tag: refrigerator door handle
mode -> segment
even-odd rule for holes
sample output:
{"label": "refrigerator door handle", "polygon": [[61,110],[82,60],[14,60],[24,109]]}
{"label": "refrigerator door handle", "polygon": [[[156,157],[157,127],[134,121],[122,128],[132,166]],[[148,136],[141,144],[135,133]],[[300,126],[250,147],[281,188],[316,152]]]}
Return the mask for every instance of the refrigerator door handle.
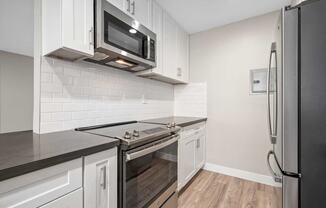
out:
{"label": "refrigerator door handle", "polygon": [[276,183],[277,182],[282,183],[282,176],[278,175],[273,169],[271,166],[270,161],[270,157],[273,156],[277,167],[282,175],[294,178],[301,178],[301,174],[288,172],[282,170],[282,169],[277,159],[276,155],[274,151],[270,150],[267,155],[267,163],[269,170],[273,177]]}
{"label": "refrigerator door handle", "polygon": [[[275,70],[275,84],[274,88],[275,98],[275,110],[276,112],[274,116],[273,117],[274,121],[273,121],[272,120],[271,113],[271,91],[270,87],[271,83],[271,76],[272,60],[273,54],[275,54],[275,58],[276,66],[277,67],[277,59],[276,44],[274,41],[271,46],[270,56],[269,60],[269,64],[267,74],[267,85],[266,89],[267,99],[267,106],[268,110],[267,114],[268,118],[268,123],[269,133],[271,141],[272,144],[276,144],[277,128],[277,123],[278,117],[277,119],[278,109],[278,96],[277,77],[277,68]],[[272,123],[273,122],[273,128],[272,127]]]}
{"label": "refrigerator door handle", "polygon": [[274,158],[274,160],[275,160],[278,167],[279,168],[280,168],[278,163],[276,159],[276,157],[274,151],[270,150],[267,155],[267,163],[269,170],[273,177],[275,182],[282,183],[282,176],[279,175],[275,172],[271,166],[270,162],[270,158],[273,154]]}

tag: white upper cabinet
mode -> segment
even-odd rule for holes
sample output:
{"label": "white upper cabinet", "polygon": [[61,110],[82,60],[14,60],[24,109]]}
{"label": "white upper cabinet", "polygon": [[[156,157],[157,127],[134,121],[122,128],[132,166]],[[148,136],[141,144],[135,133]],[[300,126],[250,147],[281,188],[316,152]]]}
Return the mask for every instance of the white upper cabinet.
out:
{"label": "white upper cabinet", "polygon": [[162,74],[163,72],[163,56],[162,58],[163,50],[163,25],[163,11],[161,7],[154,1],[153,0],[152,9],[152,29],[155,34],[156,32],[156,68],[153,69],[154,72]]}
{"label": "white upper cabinet", "polygon": [[177,61],[178,55],[177,47],[177,43],[178,25],[170,15],[164,12],[163,17],[163,74],[173,79],[177,79],[177,68],[178,66]]}
{"label": "white upper cabinet", "polygon": [[152,9],[151,8],[152,4],[151,0],[133,0],[133,2],[134,2],[132,7],[135,18],[136,19],[142,24],[148,28],[151,29],[152,27],[152,23],[151,19],[152,13]]}
{"label": "white upper cabinet", "polygon": [[113,5],[121,10],[124,10],[124,2],[126,1],[122,0],[106,0]]}
{"label": "white upper cabinet", "polygon": [[189,36],[175,21],[169,14],[164,11],[156,1],[152,1],[152,30],[156,33],[157,37],[156,44],[156,68],[141,72],[137,73],[139,76],[148,77],[158,80],[170,83],[176,84],[183,83],[187,83],[189,79]]}
{"label": "white upper cabinet", "polygon": [[72,60],[76,60],[85,57],[94,55],[94,46],[93,35],[94,31],[93,22],[94,15],[93,14],[93,0],[42,0],[42,22],[43,44],[43,50],[42,54]]}
{"label": "white upper cabinet", "polygon": [[177,75],[177,79],[186,82],[188,82],[189,76],[189,36],[183,29],[179,27],[178,30],[177,43],[178,53],[177,56],[178,54],[177,62],[178,60]]}
{"label": "white upper cabinet", "polygon": [[[151,21],[151,0],[124,0],[124,9],[123,9],[126,13],[134,18],[138,21],[143,25],[150,29],[151,29],[152,24]],[[114,0],[116,1],[118,0]]]}
{"label": "white upper cabinet", "polygon": [[163,74],[167,76],[172,79],[176,80],[176,83],[187,83],[189,74],[189,35],[166,13],[164,13],[163,18]]}

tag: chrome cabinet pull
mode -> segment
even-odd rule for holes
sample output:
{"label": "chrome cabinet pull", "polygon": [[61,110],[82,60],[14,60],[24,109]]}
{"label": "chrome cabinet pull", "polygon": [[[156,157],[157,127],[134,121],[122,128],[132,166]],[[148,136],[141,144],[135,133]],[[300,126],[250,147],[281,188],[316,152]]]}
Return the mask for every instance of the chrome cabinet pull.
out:
{"label": "chrome cabinet pull", "polygon": [[92,26],[91,29],[89,31],[89,46],[94,46],[94,30]]}
{"label": "chrome cabinet pull", "polygon": [[197,148],[200,148],[200,139],[197,139],[197,143],[196,144]]}
{"label": "chrome cabinet pull", "polygon": [[135,15],[136,6],[135,5],[135,0],[133,0],[133,2],[131,4],[132,8],[133,6],[132,15]]}
{"label": "chrome cabinet pull", "polygon": [[129,13],[131,8],[130,4],[130,0],[126,0],[128,5],[127,10]]}
{"label": "chrome cabinet pull", "polygon": [[178,77],[182,76],[182,69],[183,68],[179,67],[176,69],[178,70],[177,75]]}
{"label": "chrome cabinet pull", "polygon": [[101,184],[99,185],[105,190],[107,187],[107,166],[103,166],[101,169],[101,172],[103,172],[102,176],[103,174],[103,179]]}

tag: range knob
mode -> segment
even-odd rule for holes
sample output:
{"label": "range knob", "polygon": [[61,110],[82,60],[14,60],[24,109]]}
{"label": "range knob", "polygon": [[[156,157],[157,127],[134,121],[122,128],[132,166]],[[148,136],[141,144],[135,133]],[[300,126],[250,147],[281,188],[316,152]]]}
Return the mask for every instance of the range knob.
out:
{"label": "range knob", "polygon": [[171,124],[172,127],[175,127],[176,125],[175,121],[174,123],[173,121]]}
{"label": "range knob", "polygon": [[126,139],[131,139],[131,134],[127,131],[126,130],[124,137]]}
{"label": "range knob", "polygon": [[133,136],[135,137],[139,137],[139,131],[135,130],[133,132]]}

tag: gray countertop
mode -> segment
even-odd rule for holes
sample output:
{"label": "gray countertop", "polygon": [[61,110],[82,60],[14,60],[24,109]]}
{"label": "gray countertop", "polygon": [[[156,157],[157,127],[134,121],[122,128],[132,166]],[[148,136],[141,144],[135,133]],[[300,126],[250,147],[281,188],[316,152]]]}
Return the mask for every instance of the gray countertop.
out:
{"label": "gray countertop", "polygon": [[67,131],[44,134],[36,134],[31,131],[27,131],[11,133],[0,134],[0,181],[24,174],[74,159],[91,154],[115,147],[119,145],[119,140],[114,139],[71,130],[72,131]]}
{"label": "gray countertop", "polygon": [[207,121],[207,118],[199,117],[186,117],[173,116],[169,117],[165,117],[152,119],[140,121],[143,122],[148,123],[161,124],[176,123],[177,126],[184,127],[194,124],[202,122]]}

